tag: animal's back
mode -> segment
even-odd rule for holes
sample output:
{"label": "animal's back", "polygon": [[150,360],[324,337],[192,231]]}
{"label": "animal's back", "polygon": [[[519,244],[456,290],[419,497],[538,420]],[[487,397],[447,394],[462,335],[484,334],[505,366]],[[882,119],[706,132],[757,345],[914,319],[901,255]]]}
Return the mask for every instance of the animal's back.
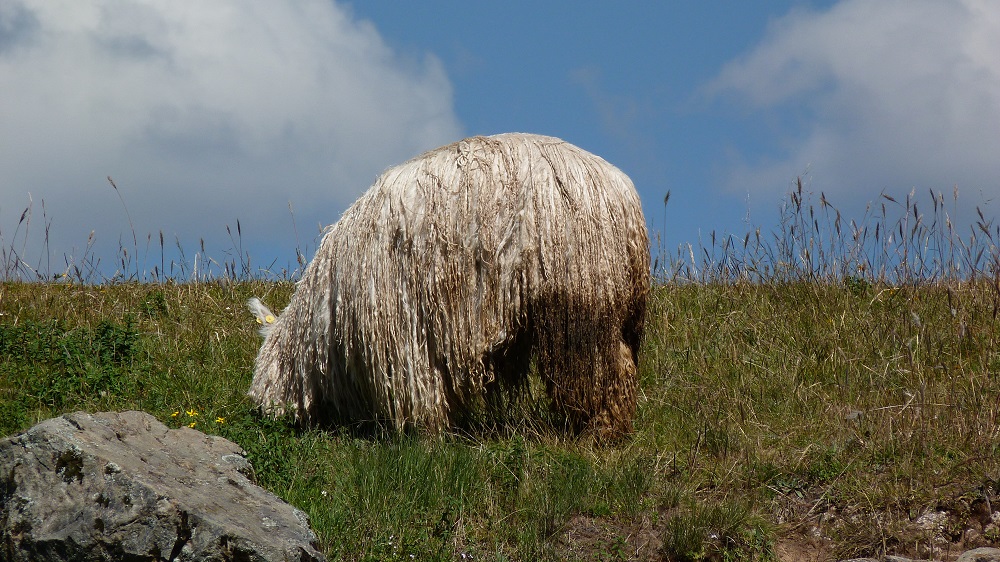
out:
{"label": "animal's back", "polygon": [[[615,368],[594,363],[620,362],[622,341],[635,361],[649,283],[648,241],[638,196],[628,176],[602,159],[556,138],[516,133],[467,139],[426,153],[386,171],[325,235],[317,254],[305,273],[290,308],[296,323],[314,326],[304,343],[329,347],[328,353],[316,348],[311,355],[325,363],[312,366],[324,401],[353,416],[367,412],[405,425],[412,422],[437,428],[450,423],[498,376],[499,362],[514,347],[536,352],[554,383],[589,364],[599,379]],[[584,396],[566,398],[568,410],[603,407]],[[330,313],[328,318],[317,317],[317,307]]]}

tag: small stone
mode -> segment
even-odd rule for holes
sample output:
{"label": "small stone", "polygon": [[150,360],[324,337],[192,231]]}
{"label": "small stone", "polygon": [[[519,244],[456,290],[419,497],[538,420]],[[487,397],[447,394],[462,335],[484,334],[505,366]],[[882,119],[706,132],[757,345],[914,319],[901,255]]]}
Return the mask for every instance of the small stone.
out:
{"label": "small stone", "polygon": [[982,544],[982,534],[974,528],[970,528],[965,530],[964,535],[962,539],[965,545],[973,545],[977,543]]}
{"label": "small stone", "polygon": [[1000,549],[989,547],[982,547],[967,551],[958,557],[955,562],[1000,562]]}
{"label": "small stone", "polygon": [[944,529],[946,523],[948,518],[948,513],[941,511],[929,512],[922,515],[916,519],[915,524],[921,529],[927,531],[935,531],[939,532]]}

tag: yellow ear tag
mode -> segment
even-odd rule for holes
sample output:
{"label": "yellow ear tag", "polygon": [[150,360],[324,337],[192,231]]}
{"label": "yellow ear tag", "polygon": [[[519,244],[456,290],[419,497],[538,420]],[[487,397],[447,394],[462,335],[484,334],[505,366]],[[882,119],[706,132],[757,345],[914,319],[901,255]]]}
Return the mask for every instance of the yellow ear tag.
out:
{"label": "yellow ear tag", "polygon": [[265,319],[265,322],[269,324],[274,322],[275,321],[275,317],[271,315],[267,315]]}
{"label": "yellow ear tag", "polygon": [[256,322],[259,324],[263,324],[263,322],[260,317],[256,318]]}

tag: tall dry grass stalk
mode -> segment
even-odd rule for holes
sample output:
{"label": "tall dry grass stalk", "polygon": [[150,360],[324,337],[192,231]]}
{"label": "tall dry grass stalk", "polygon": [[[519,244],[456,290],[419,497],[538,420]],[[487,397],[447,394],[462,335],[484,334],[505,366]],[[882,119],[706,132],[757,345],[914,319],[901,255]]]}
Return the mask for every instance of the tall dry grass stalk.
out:
{"label": "tall dry grass stalk", "polygon": [[871,283],[899,284],[994,279],[1000,271],[1000,228],[977,207],[977,217],[964,235],[955,219],[958,207],[958,189],[953,190],[949,201],[942,192],[929,191],[929,203],[921,203],[914,190],[901,200],[884,193],[868,204],[861,218],[845,218],[821,191],[818,198],[803,187],[802,179],[798,178],[795,186],[781,206],[778,226],[771,233],[758,226],[740,236],[711,232],[707,244],[683,244],[673,252],[666,251],[660,242],[654,274],[663,281],[728,282],[737,281],[759,283],[798,281],[842,282],[851,278]]}

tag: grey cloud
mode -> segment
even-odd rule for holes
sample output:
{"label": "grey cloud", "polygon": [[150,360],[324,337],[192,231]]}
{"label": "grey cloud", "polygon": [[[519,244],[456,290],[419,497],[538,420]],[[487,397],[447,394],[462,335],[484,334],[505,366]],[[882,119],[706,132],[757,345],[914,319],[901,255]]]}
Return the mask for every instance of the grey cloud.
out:
{"label": "grey cloud", "polygon": [[35,15],[22,5],[12,3],[0,5],[0,56],[10,52],[16,48],[23,45],[29,41],[40,27],[39,23]]}
{"label": "grey cloud", "polygon": [[[217,249],[230,243],[225,227],[241,220],[244,242],[262,263],[294,256],[295,237],[287,209],[291,201],[303,243],[312,240],[315,224],[331,224],[384,168],[459,137],[462,130],[453,110],[451,85],[441,63],[430,54],[399,54],[388,47],[370,23],[353,20],[348,11],[328,0],[305,0],[289,3],[187,0],[119,2],[115,0],[9,0],[0,6],[0,32],[15,49],[0,47],[0,91],[5,92],[0,116],[0,244],[9,247],[30,192],[36,217],[43,199],[50,222],[49,251],[56,256],[84,246],[92,229],[104,260],[113,260],[120,236],[131,239],[131,226],[106,176],[115,177],[139,237],[164,231],[166,239],[199,240]],[[40,252],[41,241],[33,238],[28,247]]]}
{"label": "grey cloud", "polygon": [[781,154],[735,167],[729,182],[734,189],[765,193],[785,190],[796,175],[809,170],[815,186],[838,199],[863,203],[883,189],[895,193],[929,189],[948,191],[956,184],[978,204],[980,189],[988,198],[1000,194],[1000,70],[1000,5],[988,0],[889,0],[878,2],[843,0],[825,12],[796,11],[774,22],[761,43],[744,56],[729,63],[705,89],[706,94],[746,107],[751,115],[786,112],[798,116],[798,127],[775,126],[776,144]]}

